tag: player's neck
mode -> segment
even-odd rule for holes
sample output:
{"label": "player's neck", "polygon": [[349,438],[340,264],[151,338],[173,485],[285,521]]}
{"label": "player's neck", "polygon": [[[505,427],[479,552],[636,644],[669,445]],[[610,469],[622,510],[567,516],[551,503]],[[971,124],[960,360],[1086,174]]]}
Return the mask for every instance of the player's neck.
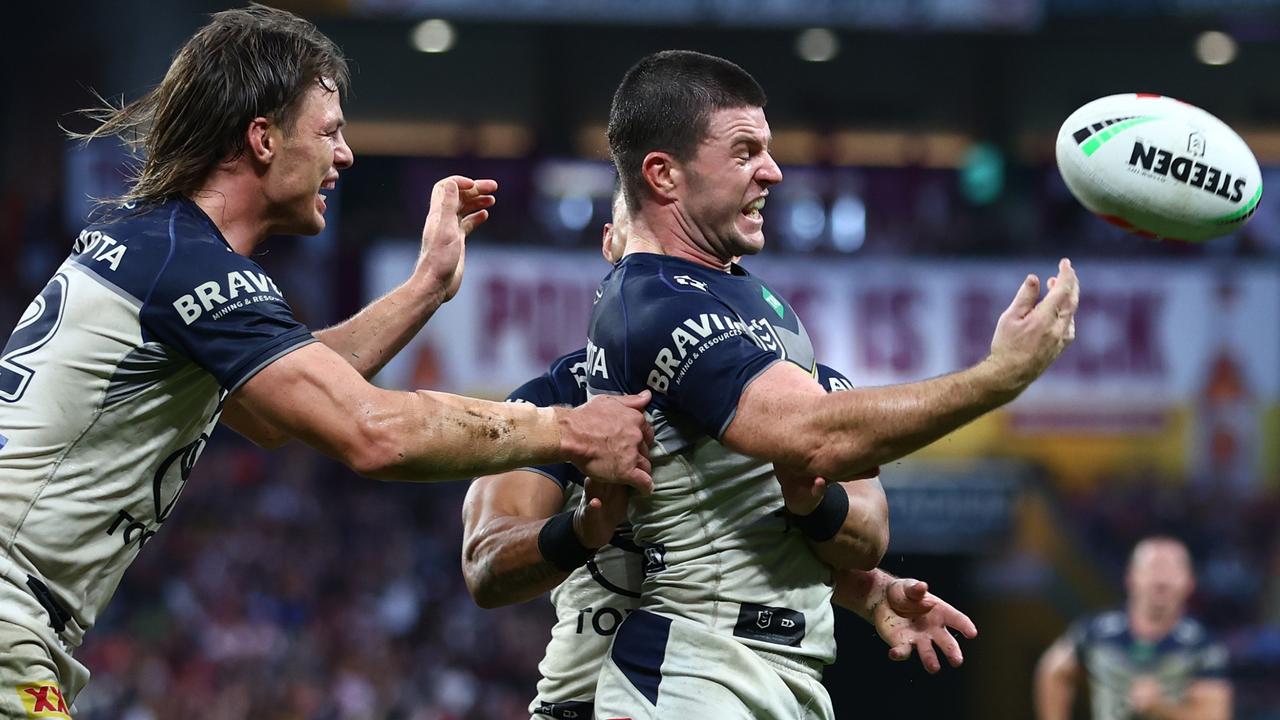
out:
{"label": "player's neck", "polygon": [[1168,635],[1183,615],[1181,611],[1170,613],[1168,615],[1145,612],[1135,605],[1131,604],[1128,611],[1130,624],[1130,631],[1135,639],[1150,642],[1158,641]]}
{"label": "player's neck", "polygon": [[636,253],[653,253],[677,258],[712,269],[728,272],[732,260],[723,260],[711,252],[700,247],[679,227],[657,227],[643,218],[637,217],[632,220],[625,255]]}
{"label": "player's neck", "polygon": [[227,242],[237,254],[248,257],[269,234],[262,193],[248,183],[242,182],[231,172],[218,169],[201,189],[192,193],[190,198],[210,219],[218,228]]}

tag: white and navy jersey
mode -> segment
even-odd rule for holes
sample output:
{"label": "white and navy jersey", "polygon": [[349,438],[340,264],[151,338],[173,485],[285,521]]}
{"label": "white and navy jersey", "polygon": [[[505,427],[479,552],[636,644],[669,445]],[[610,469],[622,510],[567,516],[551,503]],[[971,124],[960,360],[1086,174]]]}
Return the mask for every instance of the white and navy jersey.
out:
{"label": "white and navy jersey", "polygon": [[746,386],[775,362],[791,362],[811,374],[817,371],[808,334],[790,306],[766,285],[735,264],[728,273],[672,257],[631,253],[603,280],[590,321],[587,365],[589,394],[635,393],[651,389],[654,398],[647,409],[657,440],[651,454],[655,490],[650,496],[632,499],[630,514],[635,540],[646,552],[641,607],[659,615],[690,620],[763,651],[825,663],[835,660],[830,569],[815,556],[801,533],[787,528],[781,492],[771,464],[732,451],[720,442]]}
{"label": "white and navy jersey", "polygon": [[169,515],[216,422],[226,396],[275,359],[315,339],[294,317],[274,283],[256,263],[233,252],[212,222],[194,203],[180,198],[143,211],[120,209],[81,231],[68,258],[19,320],[0,356],[0,577],[32,594],[65,644],[77,645],[113,593],[125,569]]}
{"label": "white and navy jersey", "polygon": [[[539,668],[538,696],[529,708],[534,717],[561,720],[591,720],[597,676],[618,624],[639,605],[643,565],[641,549],[634,543],[629,523],[582,568],[577,569],[550,594],[558,618]],[[526,383],[508,396],[508,401],[526,402],[542,407],[558,405],[576,406],[586,402],[586,349],[557,358],[547,373]],[[573,464],[565,463],[530,468],[555,481],[565,493],[564,512],[577,508],[581,498],[583,475]],[[827,366],[818,365],[818,380],[828,392],[852,388],[845,376]]]}
{"label": "white and navy jersey", "polygon": [[1077,621],[1067,633],[1075,648],[1077,660],[1087,671],[1094,720],[1135,720],[1139,717],[1131,712],[1128,701],[1131,684],[1137,676],[1149,676],[1160,682],[1165,699],[1176,702],[1181,700],[1189,685],[1199,679],[1226,679],[1229,659],[1226,647],[1214,641],[1200,623],[1191,618],[1183,618],[1168,635],[1156,642],[1141,641],[1132,636],[1128,614],[1123,611],[1113,611]]}
{"label": "white and navy jersey", "polygon": [[[609,544],[600,549],[586,565],[577,569],[550,593],[557,618],[543,658],[539,664],[540,678],[537,685],[537,696],[528,709],[533,717],[560,720],[590,720],[597,677],[613,635],[623,618],[638,606],[643,562],[639,550],[630,539],[630,527],[623,526]],[[527,402],[541,407],[582,405],[587,399],[585,385],[586,351],[580,350],[557,359],[545,374],[524,384],[508,396],[508,401]],[[582,494],[583,474],[572,464],[563,463],[529,468],[555,481],[564,494],[563,512],[577,509]]]}

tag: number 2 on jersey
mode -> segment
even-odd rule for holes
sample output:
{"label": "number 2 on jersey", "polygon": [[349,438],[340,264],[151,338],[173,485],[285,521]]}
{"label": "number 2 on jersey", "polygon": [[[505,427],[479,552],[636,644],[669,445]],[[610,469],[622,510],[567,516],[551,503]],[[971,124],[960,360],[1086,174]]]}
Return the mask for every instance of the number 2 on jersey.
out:
{"label": "number 2 on jersey", "polygon": [[34,374],[34,370],[19,363],[18,359],[37,351],[49,341],[60,327],[66,302],[68,283],[66,275],[60,273],[55,275],[42,291],[27,308],[11,335],[0,356],[0,401],[15,402],[21,398]]}

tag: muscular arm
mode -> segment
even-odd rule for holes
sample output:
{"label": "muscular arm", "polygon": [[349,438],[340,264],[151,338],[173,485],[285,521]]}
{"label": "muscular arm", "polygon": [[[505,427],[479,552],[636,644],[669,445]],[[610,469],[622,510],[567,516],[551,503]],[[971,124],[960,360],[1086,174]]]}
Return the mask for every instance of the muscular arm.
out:
{"label": "muscular arm", "polygon": [[886,387],[853,389],[828,395],[802,370],[789,362],[775,363],[753,380],[741,395],[733,421],[724,433],[723,442],[736,451],[834,481],[844,480],[915,451],[1014,398],[1052,363],[1074,336],[1074,313],[1078,304],[1078,281],[1068,261],[1063,260],[1045,298],[1037,304],[1039,280],[1029,275],[998,322],[989,358],[965,370],[920,382]]}
{"label": "muscular arm", "polygon": [[1171,702],[1162,698],[1148,708],[1143,716],[1152,720],[1229,720],[1232,713],[1233,695],[1230,683],[1224,680],[1212,679],[1195,680],[1188,688],[1181,702]]}
{"label": "muscular arm", "polygon": [[749,384],[739,401],[737,414],[723,436],[725,444],[738,452],[834,480],[844,480],[870,468],[896,460],[936,440],[1017,396],[1017,388],[1006,378],[1001,377],[996,363],[984,363],[957,373],[910,384],[871,388],[857,388],[828,395],[803,370],[791,363],[777,362]]}
{"label": "muscular arm", "polygon": [[872,571],[879,565],[887,549],[890,537],[888,507],[887,500],[879,477],[841,483],[849,498],[849,509],[844,523],[834,538],[824,542],[811,544],[819,558],[833,567]]}
{"label": "muscular arm", "polygon": [[1074,646],[1069,638],[1062,638],[1057,641],[1044,653],[1035,671],[1034,688],[1034,697],[1037,720],[1069,720],[1077,681],[1080,670]]}
{"label": "muscular arm", "polygon": [[[810,539],[809,544],[822,561],[834,568],[870,571],[878,566],[887,549],[889,540],[889,520],[887,500],[879,478],[875,476],[864,479],[839,483],[848,496],[848,506],[843,523],[832,538],[820,542]],[[816,487],[814,478],[795,476],[782,468],[775,468],[788,510],[799,515],[808,515],[822,499],[815,492],[826,492],[825,481],[819,481]]]}
{"label": "muscular arm", "polygon": [[[367,380],[377,374],[421,329],[439,307],[456,293],[461,280],[463,259],[462,248],[466,235],[487,219],[487,208],[494,204],[495,182],[454,176],[440,181],[433,189],[430,211],[424,225],[420,256],[411,276],[407,281],[345,321],[315,333],[316,338],[335,352]],[[223,411],[222,422],[262,447],[275,448],[288,441],[289,435],[240,403],[236,397],[228,399]]]}
{"label": "muscular arm", "polygon": [[462,569],[466,585],[476,603],[482,608],[491,608],[527,601],[555,587],[569,575],[545,559],[539,550],[538,537],[546,520],[559,511],[564,503],[564,493],[557,484],[542,474],[527,470],[516,470],[506,473],[478,478],[469,488],[462,510],[463,526]]}
{"label": "muscular arm", "polygon": [[[366,380],[377,374],[421,329],[444,300],[443,288],[426,281],[422,273],[416,273],[407,282],[366,307],[356,315],[339,324],[315,333],[315,337],[341,357]],[[291,438],[289,434],[267,422],[244,406],[234,395],[225,403],[221,422],[261,447],[272,449],[282,446]]]}
{"label": "muscular arm", "polygon": [[[630,427],[631,412],[592,402],[578,409],[538,408],[518,403],[496,403],[434,392],[392,392],[369,385],[349,364],[323,344],[312,344],[291,352],[261,370],[235,393],[236,400],[265,423],[305,442],[364,475],[381,479],[424,481],[445,480],[568,460],[597,477],[650,488],[648,458],[640,458],[649,439],[644,426]],[[648,402],[643,394],[634,403]]]}

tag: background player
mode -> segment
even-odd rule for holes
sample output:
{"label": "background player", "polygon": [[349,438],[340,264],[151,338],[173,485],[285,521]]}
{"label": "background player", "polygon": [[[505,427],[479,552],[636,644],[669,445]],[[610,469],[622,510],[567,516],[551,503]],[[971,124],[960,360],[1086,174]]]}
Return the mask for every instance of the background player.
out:
{"label": "background player", "polygon": [[655,493],[630,504],[634,535],[649,561],[640,608],[621,624],[597,688],[597,712],[607,717],[833,717],[829,698],[819,682],[822,666],[834,659],[828,568],[808,548],[804,538],[820,543],[831,539],[846,516],[848,496],[839,482],[830,484],[815,510],[797,522],[804,534],[787,532],[787,522],[770,515],[779,493],[771,464],[798,475],[843,480],[913,451],[1015,397],[1048,366],[1071,340],[1078,295],[1075,273],[1064,259],[1045,299],[1037,304],[1039,280],[1029,275],[997,326],[989,357],[971,369],[918,383],[827,394],[813,379],[813,352],[804,328],[785,301],[731,260],[764,246],[762,209],[770,188],[783,178],[769,151],[770,133],[764,114],[765,95],[752,77],[730,62],[696,53],[667,51],[644,58],[625,74],[610,111],[609,140],[632,217],[626,257],[604,281],[592,316],[587,361],[589,392],[596,395],[653,389]]}
{"label": "background player", "polygon": [[314,335],[295,320],[274,282],[248,256],[272,234],[315,234],[324,227],[325,196],[354,158],[343,137],[339,92],[347,84],[347,64],[334,44],[310,24],[286,12],[255,6],[216,14],[179,52],[161,84],[134,104],[101,112],[93,137],[120,134],[138,142],[146,156],[122,206],[107,211],[80,234],[69,256],[22,318],[6,346],[0,381],[0,529],[5,539],[0,559],[0,686],[9,717],[33,709],[13,703],[57,695],[50,712],[72,702],[88,672],[70,656],[109,599],[127,566],[168,517],[218,418],[263,445],[297,437],[366,475],[387,479],[438,480],[538,462],[569,459],[598,477],[647,487],[646,428],[633,400],[573,409],[544,410],[425,392],[398,393],[379,390],[366,382],[459,287],[465,235],[486,219],[496,183],[451,177],[434,187],[419,263],[407,283],[339,326]]}
{"label": "background player", "polygon": [[[470,487],[463,508],[464,531],[462,569],[475,602],[488,608],[526,601],[550,589],[557,620],[539,668],[538,694],[528,710],[537,718],[577,718],[588,720],[592,716],[596,679],[613,633],[626,614],[638,607],[644,562],[642,552],[633,542],[625,518],[628,497],[624,488],[584,482],[583,475],[570,465],[557,464],[478,478]],[[927,586],[914,580],[896,579],[877,569],[871,572],[845,571],[837,575],[834,600],[872,622],[891,649],[891,659],[904,660],[917,650],[926,669],[935,673],[940,667],[933,647],[936,642],[954,667],[963,659],[949,626],[972,638],[977,632],[971,621],[946,603],[927,593]],[[586,350],[581,350],[557,359],[546,374],[525,384],[512,393],[507,400],[543,406],[580,404],[586,401]],[[863,562],[873,567],[883,554],[888,522],[883,491],[877,482],[852,483],[850,516],[859,519],[860,547],[872,549]],[[602,253],[611,264],[621,257],[625,244],[626,210],[620,191],[613,199],[613,222],[605,226]],[[846,378],[820,364],[818,382],[833,392],[852,387]]]}
{"label": "background player", "polygon": [[1076,686],[1084,670],[1092,700],[1092,717],[1096,720],[1126,720],[1133,717],[1154,720],[1224,720],[1232,716],[1232,689],[1226,677],[1228,658],[1226,648],[1212,640],[1199,622],[1185,615],[1185,603],[1195,587],[1191,561],[1187,548],[1175,538],[1158,536],[1141,540],[1132,552],[1125,582],[1128,598],[1126,608],[1081,619],[1044,653],[1036,671],[1035,704],[1039,720],[1066,720],[1071,717]]}

